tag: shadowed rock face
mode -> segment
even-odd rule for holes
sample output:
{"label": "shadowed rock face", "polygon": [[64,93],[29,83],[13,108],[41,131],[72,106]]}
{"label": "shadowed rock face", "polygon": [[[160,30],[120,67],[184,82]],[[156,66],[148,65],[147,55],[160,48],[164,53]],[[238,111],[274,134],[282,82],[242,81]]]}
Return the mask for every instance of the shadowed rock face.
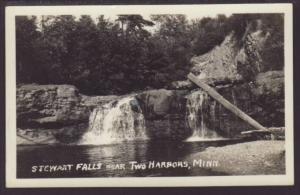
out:
{"label": "shadowed rock face", "polygon": [[156,90],[146,91],[142,93],[137,95],[136,99],[137,98],[140,104],[144,114],[147,123],[145,123],[148,134],[149,137],[155,139],[165,139],[182,140],[187,138],[192,133],[191,129],[186,126],[186,117],[185,119],[186,111],[186,100],[185,95],[189,92],[185,90],[170,90],[160,89]]}
{"label": "shadowed rock face", "polygon": [[[271,71],[264,73],[260,73],[254,82],[234,85],[218,86],[216,87],[217,91],[229,101],[263,125],[267,127],[276,126],[284,126],[284,87],[283,85],[284,81],[283,72],[279,71]],[[250,125],[233,114],[212,98],[208,96],[203,103],[203,109],[206,110],[204,117],[208,128],[213,130],[226,137],[235,137],[242,131],[253,129]]]}

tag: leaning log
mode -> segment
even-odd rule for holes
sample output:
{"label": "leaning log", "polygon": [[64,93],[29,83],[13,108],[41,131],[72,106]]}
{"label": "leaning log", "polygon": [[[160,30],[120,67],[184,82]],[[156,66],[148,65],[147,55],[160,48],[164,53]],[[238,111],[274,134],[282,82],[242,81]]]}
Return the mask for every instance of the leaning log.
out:
{"label": "leaning log", "polygon": [[232,104],[222,96],[214,89],[208,85],[200,81],[194,74],[190,73],[188,76],[188,80],[189,79],[205,91],[212,97],[226,108],[232,112],[237,116],[242,119],[249,124],[259,130],[268,131],[268,130],[252,118],[237,107],[236,106]]}

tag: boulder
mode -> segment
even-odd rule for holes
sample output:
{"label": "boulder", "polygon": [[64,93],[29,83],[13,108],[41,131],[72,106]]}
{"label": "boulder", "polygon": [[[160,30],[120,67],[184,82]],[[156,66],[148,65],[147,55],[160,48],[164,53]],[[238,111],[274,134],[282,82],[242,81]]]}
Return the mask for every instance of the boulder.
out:
{"label": "boulder", "polygon": [[284,72],[282,71],[267,71],[269,72],[260,73],[256,76],[255,83],[255,87],[253,87],[252,91],[255,95],[260,96],[264,96],[264,97],[268,96],[272,97],[276,96],[278,97],[282,97],[284,93]]}
{"label": "boulder", "polygon": [[[214,147],[209,147],[202,151],[193,154],[186,157],[187,161],[201,160],[203,162],[211,161],[213,160],[218,162],[218,166],[213,167],[209,167],[203,166],[199,170],[203,171],[203,169],[212,170],[219,173],[226,175],[282,175],[286,174],[285,166],[285,145],[286,145],[284,141],[264,141],[260,140],[258,141],[254,141],[242,143],[232,144],[224,146]],[[198,172],[193,170],[194,175],[199,175]]]}
{"label": "boulder", "polygon": [[144,113],[146,118],[154,118],[163,117],[167,115],[170,111],[171,107],[171,99],[174,99],[175,95],[173,91],[169,90],[161,89],[157,90],[152,90],[144,92],[138,95],[137,98],[142,101],[141,102],[144,108]]}
{"label": "boulder", "polygon": [[146,91],[136,96],[143,112],[146,120],[145,124],[149,137],[155,139],[164,139],[181,140],[186,138],[192,134],[191,130],[186,125],[185,120],[186,104],[186,100],[185,95],[189,92],[184,90],[170,90],[161,89],[155,90]]}
{"label": "boulder", "polygon": [[285,111],[284,110],[285,106],[284,93],[284,71],[269,71],[267,72],[258,74],[255,80],[251,86],[251,92],[253,95],[255,103],[262,108],[262,112],[258,113],[258,117],[270,126],[284,126],[284,115]]}

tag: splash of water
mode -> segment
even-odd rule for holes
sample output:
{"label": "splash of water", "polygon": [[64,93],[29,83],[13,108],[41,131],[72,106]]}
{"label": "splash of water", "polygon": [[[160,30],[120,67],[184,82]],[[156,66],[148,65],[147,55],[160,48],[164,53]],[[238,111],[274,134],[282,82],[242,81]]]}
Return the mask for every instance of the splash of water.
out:
{"label": "splash of water", "polygon": [[[188,125],[193,131],[193,132],[192,136],[187,139],[186,141],[201,141],[214,140],[218,140],[223,139],[223,138],[219,136],[216,132],[208,128],[205,115],[207,114],[209,105],[204,104],[208,104],[208,100],[209,98],[208,94],[202,91],[196,91],[187,96],[187,121]],[[215,120],[215,111],[216,103],[214,100],[212,103],[210,112],[212,112],[210,115],[212,116],[212,120]]]}
{"label": "splash of water", "polygon": [[147,139],[144,116],[140,107],[137,101],[134,97],[126,97],[116,102],[113,101],[94,109],[89,119],[89,128],[88,132],[84,135],[81,141],[81,144],[93,144],[97,145],[106,144],[118,143],[124,141],[139,140],[143,140]]}

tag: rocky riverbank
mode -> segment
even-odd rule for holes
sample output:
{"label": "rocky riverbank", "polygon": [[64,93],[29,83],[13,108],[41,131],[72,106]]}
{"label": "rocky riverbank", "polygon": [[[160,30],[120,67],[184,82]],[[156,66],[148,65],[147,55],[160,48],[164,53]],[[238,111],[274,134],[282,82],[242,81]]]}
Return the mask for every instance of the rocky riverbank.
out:
{"label": "rocky riverbank", "polygon": [[227,175],[260,175],[285,174],[285,146],[284,141],[255,141],[251,142],[242,143],[220,147],[210,147],[203,151],[191,155],[187,158],[190,162],[194,159],[205,161],[218,161],[218,166],[211,168],[214,172],[218,172],[223,173]]}

